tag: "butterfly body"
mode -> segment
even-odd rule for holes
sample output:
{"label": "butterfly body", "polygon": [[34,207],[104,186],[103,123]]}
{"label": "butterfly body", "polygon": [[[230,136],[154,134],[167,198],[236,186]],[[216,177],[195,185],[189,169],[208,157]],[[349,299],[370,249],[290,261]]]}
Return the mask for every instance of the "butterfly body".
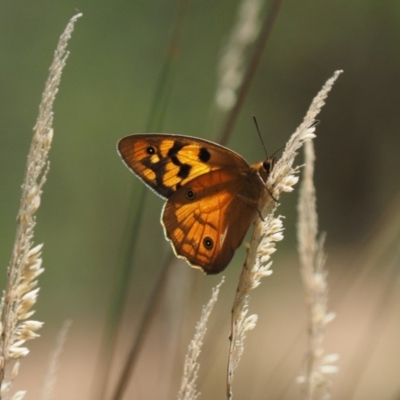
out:
{"label": "butterfly body", "polygon": [[259,202],[266,190],[265,185],[268,175],[274,164],[273,158],[251,166],[238,154],[224,147],[205,140],[186,136],[163,134],[136,134],[125,137],[118,142],[118,150],[125,164],[147,185],[160,196],[167,200],[164,206],[161,220],[166,236],[170,241],[177,256],[184,258],[194,267],[202,269],[206,274],[214,274],[223,270],[231,260],[236,249],[241,243],[250,225],[258,211]]}

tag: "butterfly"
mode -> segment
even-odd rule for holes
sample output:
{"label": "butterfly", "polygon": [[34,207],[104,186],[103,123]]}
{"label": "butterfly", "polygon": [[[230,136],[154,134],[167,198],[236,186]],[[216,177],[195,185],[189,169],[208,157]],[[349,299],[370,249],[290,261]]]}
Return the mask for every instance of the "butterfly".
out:
{"label": "butterfly", "polygon": [[184,259],[192,266],[200,269],[207,274],[215,274],[224,270],[231,260],[235,251],[240,245],[251,223],[259,211],[259,203],[266,191],[272,197],[266,186],[266,181],[275,164],[275,157],[267,157],[264,161],[251,165],[242,157],[230,149],[209,141],[193,137],[170,134],[134,134],[118,140],[117,149],[124,163],[148,186],[166,201],[163,208],[161,220],[165,235],[177,256]]}

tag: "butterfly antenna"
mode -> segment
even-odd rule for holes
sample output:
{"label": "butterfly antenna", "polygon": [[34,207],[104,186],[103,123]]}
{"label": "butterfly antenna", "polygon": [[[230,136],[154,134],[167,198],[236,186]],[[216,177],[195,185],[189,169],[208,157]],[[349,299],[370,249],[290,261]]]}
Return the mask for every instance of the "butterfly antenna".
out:
{"label": "butterfly antenna", "polygon": [[282,146],[275,151],[271,156],[271,158],[275,156],[276,152],[277,153],[285,147],[285,145]]}
{"label": "butterfly antenna", "polygon": [[255,116],[253,114],[253,120],[255,124],[256,128],[257,131],[261,142],[265,152],[267,159],[268,157],[268,153],[265,145],[261,134],[259,128],[257,120]]}

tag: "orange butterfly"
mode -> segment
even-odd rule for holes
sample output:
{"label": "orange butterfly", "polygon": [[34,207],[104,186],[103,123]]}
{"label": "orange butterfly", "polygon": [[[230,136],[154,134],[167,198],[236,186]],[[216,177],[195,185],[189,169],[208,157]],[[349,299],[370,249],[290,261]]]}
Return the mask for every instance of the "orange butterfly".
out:
{"label": "orange butterfly", "polygon": [[238,154],[218,144],[198,138],[169,134],[134,134],[121,139],[116,147],[125,164],[147,185],[160,196],[167,200],[163,208],[161,221],[166,236],[171,243],[176,255],[188,261],[193,267],[202,269],[206,274],[217,274],[226,268],[244,237],[251,223],[258,211],[259,202],[266,190],[265,183],[275,163],[275,158],[271,157],[262,162],[250,165]]}

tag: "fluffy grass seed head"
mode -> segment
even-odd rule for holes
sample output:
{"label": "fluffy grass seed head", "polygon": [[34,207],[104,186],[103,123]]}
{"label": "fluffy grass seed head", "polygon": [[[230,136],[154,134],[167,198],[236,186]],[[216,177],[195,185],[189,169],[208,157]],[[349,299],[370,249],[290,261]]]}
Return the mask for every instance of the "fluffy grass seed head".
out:
{"label": "fluffy grass seed head", "polygon": [[315,156],[313,142],[307,142],[304,148],[305,164],[298,205],[299,220],[298,225],[298,246],[300,258],[300,270],[305,294],[309,320],[308,331],[308,347],[304,369],[304,373],[298,378],[298,382],[302,384],[306,399],[312,400],[316,391],[320,390],[324,398],[330,399],[331,375],[337,372],[338,368],[335,364],[337,360],[337,355],[326,355],[323,345],[326,327],[334,318],[334,313],[328,311],[328,292],[327,271],[325,267],[326,258],[324,251],[325,234],[318,237],[318,218],[316,204],[316,192],[313,179]]}
{"label": "fluffy grass seed head", "polygon": [[325,103],[326,98],[336,80],[342,71],[336,71],[332,77],[328,80],[312,102],[308,111],[302,122],[286,144],[281,159],[277,162],[266,183],[267,189],[259,205],[260,214],[265,217],[256,219],[253,235],[247,253],[245,263],[239,281],[233,305],[227,379],[227,398],[232,399],[232,385],[234,373],[238,365],[244,350],[244,342],[247,332],[255,327],[257,319],[255,315],[248,316],[249,292],[260,284],[261,278],[271,274],[271,256],[275,251],[275,243],[283,239],[283,229],[282,216],[275,217],[276,209],[279,204],[273,199],[279,199],[281,192],[291,192],[298,181],[299,167],[293,167],[294,161],[298,151],[304,143],[315,138],[315,129],[316,117]]}
{"label": "fluffy grass seed head", "polygon": [[[27,159],[27,164],[22,189],[21,201],[17,221],[17,231],[11,258],[8,268],[6,289],[0,303],[1,334],[0,339],[0,371],[1,399],[6,398],[19,369],[18,361],[12,368],[8,366],[11,361],[19,360],[27,355],[29,351],[24,345],[26,341],[38,337],[37,331],[44,323],[28,319],[34,314],[33,306],[36,302],[39,291],[37,278],[44,270],[42,266],[42,245],[34,246],[34,230],[36,223],[36,218],[35,214],[39,207],[43,187],[49,169],[48,156],[53,136],[52,124],[53,120],[53,105],[68,54],[66,50],[67,44],[71,36],[75,22],[82,14],[77,14],[71,19],[59,40],[39,108],[39,113]],[[25,395],[24,391],[15,392],[13,399],[20,399]]]}
{"label": "fluffy grass seed head", "polygon": [[221,286],[224,282],[224,276],[220,283],[212,290],[212,294],[210,299],[206,306],[204,306],[199,320],[196,325],[195,335],[189,345],[185,359],[183,377],[182,375],[181,386],[177,398],[180,400],[193,400],[201,396],[196,387],[196,383],[200,366],[198,360],[202,347],[205,334],[207,329],[207,325],[210,315],[217,300]]}

